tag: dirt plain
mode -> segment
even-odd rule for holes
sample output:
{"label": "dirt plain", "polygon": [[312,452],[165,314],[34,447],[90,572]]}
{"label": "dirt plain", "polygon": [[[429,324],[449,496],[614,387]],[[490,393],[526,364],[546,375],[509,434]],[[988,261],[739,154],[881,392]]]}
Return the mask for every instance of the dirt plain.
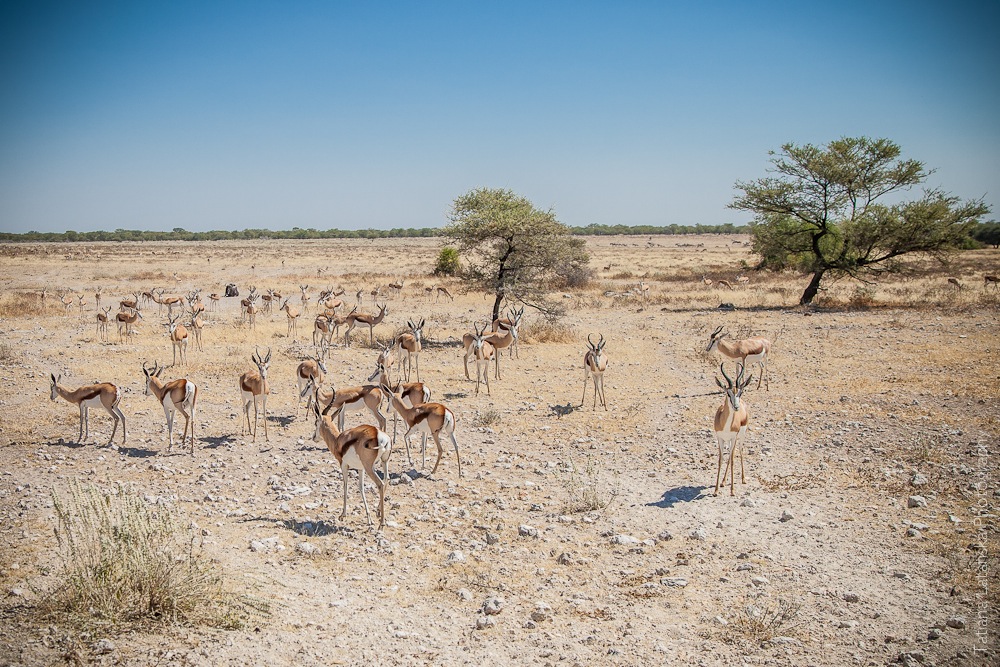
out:
{"label": "dirt plain", "polygon": [[[0,665],[93,664],[150,665],[753,665],[989,665],[998,661],[997,550],[1000,300],[981,276],[1000,270],[1000,250],[965,251],[946,267],[917,261],[910,273],[873,286],[835,282],[809,310],[795,306],[805,281],[799,276],[748,274],[751,284],[731,290],[702,280],[734,280],[751,257],[743,237],[588,237],[596,277],[590,287],[552,294],[569,312],[555,324],[528,309],[518,358],[501,360],[502,378],[478,396],[461,369],[461,335],[489,316],[490,299],[429,275],[442,242],[437,239],[4,245],[0,252]],[[313,351],[311,335],[317,289],[343,285],[348,299],[399,278],[405,286],[374,335],[384,343],[414,318],[426,318],[419,378],[456,413],[463,478],[449,449],[435,475],[397,441],[389,464],[388,525],[380,534],[368,528],[355,481],[350,485],[347,518],[340,521],[341,473],[322,443],[312,442],[313,419],[297,406],[295,366]],[[237,630],[177,625],[101,631],[36,617],[32,609],[54,582],[58,554],[51,496],[76,478],[110,489],[122,482],[197,526],[205,552],[236,585],[269,602],[272,612]],[[158,287],[221,293],[228,282],[278,290],[299,307],[299,285],[308,284],[313,301],[290,338],[283,312],[259,316],[254,330],[240,322],[239,299],[225,299],[208,315],[203,352],[189,346],[187,365],[167,368],[166,377],[187,377],[200,386],[194,456],[177,446],[168,454],[163,409],[144,393],[143,362],[171,363],[164,317],[148,307],[132,342],[101,341],[96,330],[94,290],[111,306],[131,292]],[[722,323],[736,336],[765,335],[773,341],[767,386],[746,390],[752,418],[746,444],[746,483],[713,495],[717,452],[711,422],[721,397],[715,385],[719,356],[704,352],[711,331]],[[89,443],[77,445],[78,411],[66,401],[49,402],[49,373],[70,387],[103,380],[120,386],[129,439],[107,448],[112,419],[101,410],[91,410]],[[268,442],[243,435],[236,378],[248,369],[255,346],[271,349]],[[341,339],[329,353],[327,384],[363,385],[377,354],[360,329],[347,349]],[[593,409],[591,386],[581,409],[585,340],[590,332],[606,337],[608,410]],[[455,293],[455,302],[427,299],[425,289],[440,283]],[[67,310],[58,302],[61,290],[85,297]],[[372,419],[368,412],[347,415],[349,427]],[[630,292],[641,279],[650,287],[648,299]]]}

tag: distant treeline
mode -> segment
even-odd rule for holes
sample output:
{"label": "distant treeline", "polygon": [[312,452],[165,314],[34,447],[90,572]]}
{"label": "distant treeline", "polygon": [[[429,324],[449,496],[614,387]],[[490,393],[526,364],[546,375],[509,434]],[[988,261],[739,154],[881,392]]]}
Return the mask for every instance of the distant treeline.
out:
{"label": "distant treeline", "polygon": [[[147,241],[202,241],[280,239],[358,239],[432,237],[444,236],[441,228],[410,228],[346,230],[333,229],[325,230],[295,228],[288,230],[247,229],[239,231],[216,230],[203,232],[192,232],[177,227],[170,231],[117,230],[84,232],[68,231],[60,233],[31,231],[19,234],[0,231],[0,242],[102,242]],[[573,235],[621,235],[730,234],[747,232],[748,228],[731,225],[700,225],[638,226],[592,224],[584,227],[569,227]]]}

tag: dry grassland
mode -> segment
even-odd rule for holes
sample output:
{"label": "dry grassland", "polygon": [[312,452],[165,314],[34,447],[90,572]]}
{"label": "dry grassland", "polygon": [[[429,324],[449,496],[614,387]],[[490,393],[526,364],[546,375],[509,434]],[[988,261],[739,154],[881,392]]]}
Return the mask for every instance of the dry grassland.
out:
{"label": "dry grassland", "polygon": [[[0,664],[249,665],[615,665],[670,664],[885,665],[898,659],[952,665],[997,664],[997,528],[999,295],[982,287],[982,274],[1000,271],[1000,252],[965,252],[949,267],[918,263],[912,273],[871,288],[848,282],[832,284],[809,311],[797,307],[802,277],[747,273],[751,284],[731,290],[702,284],[702,276],[733,281],[751,259],[743,238],[719,237],[588,238],[596,279],[589,288],[555,296],[569,311],[555,324],[528,311],[519,358],[501,360],[503,377],[478,397],[461,370],[461,335],[488,316],[492,300],[428,275],[440,246],[438,240],[15,245],[0,250]],[[450,448],[434,476],[398,442],[389,464],[388,527],[379,535],[368,529],[355,480],[349,485],[348,516],[340,521],[341,473],[326,449],[311,439],[314,421],[298,408],[294,369],[309,354],[317,289],[343,285],[347,300],[398,278],[405,282],[374,335],[385,343],[412,318],[426,318],[420,378],[457,416],[463,479]],[[51,491],[64,492],[75,479],[106,489],[131,488],[153,506],[171,509],[197,533],[203,551],[236,588],[268,602],[272,610],[233,630],[190,624],[108,627],[96,619],[44,618],[37,609],[57,580],[59,562]],[[164,317],[148,306],[132,343],[99,341],[93,294],[99,286],[106,306],[138,290],[222,292],[227,282],[278,290],[299,307],[299,284],[309,284],[313,301],[290,339],[283,312],[259,317],[255,330],[241,323],[238,299],[226,299],[207,317],[203,353],[189,346],[187,367],[168,367],[164,377],[187,377],[200,386],[194,457],[178,446],[168,455],[163,409],[145,394],[141,364],[172,361]],[[713,380],[719,360],[704,352],[710,332],[721,323],[736,335],[772,338],[769,390],[747,389],[752,425],[746,441],[746,483],[713,497],[716,451],[710,420],[721,401]],[[107,448],[112,419],[100,409],[90,410],[90,443],[77,445],[78,411],[64,400],[49,402],[49,373],[71,387],[100,380],[120,386],[129,439]],[[268,443],[242,435],[237,382],[255,348],[271,349]],[[340,340],[330,353],[328,380],[339,386],[362,384],[375,365],[366,330],[358,329],[349,349]],[[587,334],[605,335],[609,411],[592,410],[592,386],[580,410]],[[440,283],[452,290],[455,302],[427,299],[424,289]],[[59,290],[85,295],[85,310],[59,304]],[[629,292],[641,279],[651,287],[647,300]],[[348,415],[348,426],[372,420],[361,412]],[[907,507],[912,495],[925,497],[927,506]],[[989,620],[985,637],[976,634],[978,620]]]}

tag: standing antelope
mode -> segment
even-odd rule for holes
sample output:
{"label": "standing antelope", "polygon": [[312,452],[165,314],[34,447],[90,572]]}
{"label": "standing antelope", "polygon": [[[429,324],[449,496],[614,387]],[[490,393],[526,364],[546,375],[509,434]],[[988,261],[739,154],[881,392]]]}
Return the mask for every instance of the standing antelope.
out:
{"label": "standing antelope", "polygon": [[146,380],[145,395],[154,395],[163,407],[167,422],[168,434],[168,452],[172,450],[173,442],[172,431],[175,412],[179,411],[185,417],[185,425],[180,444],[183,449],[189,426],[191,433],[191,454],[194,455],[194,423],[196,402],[198,389],[194,383],[184,378],[176,379],[165,383],[158,377],[164,369],[154,362],[154,367],[150,370],[144,363],[142,367]]}
{"label": "standing antelope", "polygon": [[382,385],[382,389],[388,396],[393,408],[400,416],[407,425],[407,430],[403,436],[407,451],[408,462],[410,460],[409,437],[412,433],[419,432],[422,436],[422,465],[425,465],[426,437],[429,432],[433,438],[438,450],[436,462],[430,474],[435,473],[442,458],[443,450],[439,437],[444,433],[449,436],[455,449],[458,466],[458,476],[462,477],[460,458],[457,441],[454,434],[456,419],[454,413],[447,407],[439,403],[425,403],[412,407],[407,407],[399,394],[395,393],[386,385]]}
{"label": "standing antelope", "polygon": [[288,322],[287,337],[293,337],[297,332],[297,321],[300,313],[298,309],[290,306],[288,299],[285,299],[279,309],[286,313]]}
{"label": "standing antelope", "polygon": [[703,274],[702,279],[703,284],[707,287],[711,287],[713,283],[713,281],[705,276]]}
{"label": "standing antelope", "polygon": [[114,419],[114,426],[108,446],[113,443],[119,421],[121,421],[123,432],[123,445],[126,441],[125,417],[119,407],[121,395],[119,389],[112,383],[101,383],[82,386],[75,390],[69,390],[59,385],[61,377],[50,373],[51,382],[50,389],[50,397],[53,402],[59,395],[72,404],[79,406],[80,416],[80,432],[78,436],[78,442],[83,445],[89,437],[89,408],[101,405]]}
{"label": "standing antelope", "polygon": [[177,365],[178,350],[180,353],[181,365],[186,364],[186,352],[188,333],[185,327],[177,322],[180,314],[178,316],[168,317],[168,330],[170,339],[172,343],[173,357],[173,361],[172,365]]}
{"label": "standing antelope", "polygon": [[86,303],[84,294],[80,294],[77,298],[78,298],[79,306],[79,312],[82,314],[85,308]]}
{"label": "standing antelope", "polygon": [[135,332],[134,326],[137,320],[142,319],[141,311],[135,308],[130,312],[120,312],[116,314],[116,320],[118,323],[118,329],[120,342],[122,342],[123,332],[124,330],[124,337],[130,341]]}
{"label": "standing antelope", "polygon": [[736,277],[736,282],[744,286],[749,285],[750,279],[746,276],[741,274]]}
{"label": "standing antelope", "polygon": [[98,287],[95,292],[95,309],[100,310],[101,308],[102,292],[102,288]]}
{"label": "standing antelope", "polygon": [[300,299],[302,311],[305,312],[307,309],[310,298],[307,292],[309,285],[299,285],[300,293],[301,291]]}
{"label": "standing antelope", "polygon": [[[431,401],[431,393],[424,383],[420,382],[402,383],[397,382],[394,387],[391,383],[389,367],[385,363],[385,359],[380,355],[373,373],[366,381],[371,382],[377,379],[379,386],[388,386],[400,395],[401,399],[409,408]],[[394,429],[392,440],[395,445],[398,415],[389,401],[389,409],[393,414],[393,421]]]}
{"label": "standing antelope", "polygon": [[719,279],[716,284],[720,287],[724,287],[729,289],[732,290],[734,289],[733,284],[728,281],[723,279]]}
{"label": "standing antelope", "polygon": [[463,358],[466,368],[466,373],[468,378],[468,370],[467,363],[469,356],[474,356],[476,361],[476,370],[477,374],[476,389],[476,395],[479,395],[479,386],[481,377],[485,382],[488,395],[491,394],[488,377],[489,361],[495,357],[496,351],[493,345],[484,338],[486,326],[485,322],[481,330],[474,322],[474,327],[475,333],[471,335],[471,339],[466,354]]}
{"label": "standing antelope", "polygon": [[245,313],[248,323],[249,321],[250,328],[255,330],[256,317],[258,310],[256,304],[257,296],[254,295],[247,298],[248,305],[246,306]]}
{"label": "standing antelope", "polygon": [[447,296],[453,303],[454,298],[447,288],[438,285],[435,289],[435,301],[436,303],[441,296]]}
{"label": "standing antelope", "polygon": [[984,283],[983,285],[984,289],[991,284],[992,284],[995,290],[1000,284],[1000,276],[992,275],[984,275]]}
{"label": "standing antelope", "polygon": [[[749,414],[746,402],[741,400],[742,393],[752,379],[752,375],[743,380],[745,365],[737,363],[738,374],[735,382],[725,373],[724,363],[720,365],[720,370],[727,383],[725,386],[716,376],[716,382],[725,394],[722,405],[716,410],[714,421],[714,430],[718,445],[717,479],[714,493],[717,497],[720,484],[720,475],[723,465],[723,445],[728,442],[730,455],[729,461],[726,465],[727,474],[731,474],[730,481],[730,491],[733,496],[735,479],[734,458],[739,439],[748,430]],[[740,445],[741,483],[745,483],[742,443]],[[722,476],[723,486],[726,476]]]}
{"label": "standing antelope", "polygon": [[218,310],[218,304],[222,297],[216,293],[211,293],[209,296],[210,302],[209,306],[214,313]]}
{"label": "standing antelope", "polygon": [[394,297],[399,297],[403,288],[404,281],[401,279],[397,282],[389,282],[388,287]]}
{"label": "standing antelope", "polygon": [[120,300],[120,310],[137,310],[139,302],[139,297],[137,293],[131,295],[131,298],[127,298]]}
{"label": "standing antelope", "polygon": [[102,309],[102,312],[98,312],[96,317],[97,321],[97,331],[101,340],[106,342],[108,338],[108,325],[110,313],[112,307],[110,306]]}
{"label": "standing antelope", "polygon": [[[723,326],[719,326],[712,334],[706,352],[708,352],[717,347],[722,354],[737,361],[743,366],[748,368],[754,364],[760,365],[761,371],[757,386],[758,390],[766,374],[767,358],[771,344],[767,338],[757,337],[729,342],[723,339],[728,334],[723,331]],[[765,385],[769,391],[769,376]]]}
{"label": "standing antelope", "polygon": [[370,330],[370,345],[374,346],[373,330],[374,326],[382,322],[387,312],[387,305],[383,303],[377,316],[365,313],[352,313],[347,316],[346,321],[348,328],[345,334],[345,347],[349,347],[349,339],[351,332],[358,322],[368,325]]}
{"label": "standing antelope", "polygon": [[595,388],[594,409],[595,411],[598,397],[607,412],[607,405],[603,382],[603,375],[607,367],[608,359],[602,352],[606,342],[601,333],[599,342],[595,345],[591,339],[592,334],[588,334],[588,350],[584,355],[585,377],[581,407],[584,405],[587,384],[592,375]]}
{"label": "standing antelope", "polygon": [[363,300],[364,288],[362,288],[356,291],[356,305],[360,307],[363,305]]}
{"label": "standing antelope", "polygon": [[198,350],[199,351],[203,351],[202,338],[202,333],[204,326],[204,322],[201,317],[202,313],[196,313],[192,312],[191,318],[189,325],[193,334],[193,339]]}
{"label": "standing antelope", "polygon": [[[378,423],[380,429],[385,430],[387,421],[381,410],[381,405],[384,398],[383,391],[378,385],[368,384],[367,385],[342,388],[336,392],[336,399],[333,407],[343,406],[338,418],[339,429],[344,430],[345,412],[349,410],[353,411],[365,407],[372,413]],[[318,387],[310,381],[300,394],[300,398],[304,398],[308,394],[312,393]],[[330,400],[327,394],[320,389],[320,403],[325,403]]]}
{"label": "standing antelope", "polygon": [[[314,347],[318,345],[320,349],[320,356],[325,356],[326,348],[329,344],[332,337],[332,324],[329,318],[324,314],[318,314],[314,321],[313,340]],[[317,345],[317,336],[319,336],[319,342]]]}
{"label": "standing antelope", "polygon": [[[257,368],[256,372],[252,370],[241,375],[239,379],[239,388],[241,392],[241,400],[246,419],[246,430],[250,431],[249,408],[252,401],[254,409],[253,438],[254,443],[256,438],[258,413],[263,412],[265,435],[265,443],[268,439],[266,405],[269,388],[267,377],[268,365],[271,358],[271,351],[269,347],[266,357],[261,357],[258,349],[251,359]],[[258,399],[261,404],[261,408],[258,412]]]}
{"label": "standing antelope", "polygon": [[73,303],[73,299],[72,295],[66,294],[62,296],[61,295],[60,300],[64,307],[64,312],[69,313],[72,307]]}
{"label": "standing antelope", "polygon": [[420,381],[419,372],[419,357],[422,347],[422,329],[426,320],[421,319],[418,325],[411,321],[406,321],[411,332],[399,334],[395,341],[396,346],[400,349],[401,353],[405,353],[407,365],[405,375],[406,382],[410,380],[411,367],[415,358],[416,362],[416,380]]}
{"label": "standing antelope", "polygon": [[[387,434],[371,425],[361,425],[344,432],[336,425],[334,417],[328,414],[336,399],[337,392],[331,388],[331,398],[321,412],[319,401],[319,391],[317,387],[314,398],[313,407],[316,420],[316,426],[312,440],[316,442],[323,440],[331,453],[340,465],[343,479],[343,503],[340,521],[345,520],[347,513],[347,493],[349,470],[352,468],[358,471],[360,491],[369,527],[374,527],[365,493],[363,471],[374,482],[379,493],[379,531],[385,527],[385,488],[388,481],[388,460],[390,456],[392,444]],[[375,470],[375,464],[381,464],[381,479]]]}
{"label": "standing antelope", "polygon": [[309,395],[306,408],[308,410],[312,401],[312,392],[306,392],[305,389],[311,382],[314,387],[320,387],[327,369],[320,358],[308,358],[300,363],[296,371],[296,378],[299,391],[299,397],[297,401],[297,407],[303,396]]}
{"label": "standing antelope", "polygon": [[[492,324],[492,331],[496,332],[501,329],[511,329],[513,341],[509,346],[509,353],[512,358],[516,354],[519,359],[519,328],[524,312],[524,306],[518,310],[511,308],[507,317],[495,319]],[[498,347],[507,347],[505,344]]]}

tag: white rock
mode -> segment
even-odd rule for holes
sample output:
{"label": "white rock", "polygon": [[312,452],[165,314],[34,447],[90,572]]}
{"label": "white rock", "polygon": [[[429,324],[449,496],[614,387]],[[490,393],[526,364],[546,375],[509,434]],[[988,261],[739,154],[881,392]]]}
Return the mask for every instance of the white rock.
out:
{"label": "white rock", "polygon": [[690,532],[690,538],[699,541],[705,541],[707,538],[707,532],[704,526],[700,526]]}
{"label": "white rock", "polygon": [[446,561],[448,565],[453,565],[459,563],[465,562],[466,558],[464,554],[460,551],[453,551],[448,554]]}
{"label": "white rock", "polygon": [[908,508],[918,508],[927,506],[927,502],[925,498],[919,495],[913,495],[908,498]]}
{"label": "white rock", "polygon": [[793,515],[785,509],[778,521],[785,522],[789,521],[794,519],[794,515]]}
{"label": "white rock", "polygon": [[116,650],[116,646],[110,639],[102,639],[90,645],[91,649],[98,654],[107,654]]}
{"label": "white rock", "polygon": [[634,537],[622,534],[618,534],[611,538],[612,543],[622,545],[635,545],[640,544],[640,540]]}
{"label": "white rock", "polygon": [[504,601],[502,598],[494,597],[490,597],[483,603],[483,613],[489,616],[498,615],[502,610],[504,605]]}

